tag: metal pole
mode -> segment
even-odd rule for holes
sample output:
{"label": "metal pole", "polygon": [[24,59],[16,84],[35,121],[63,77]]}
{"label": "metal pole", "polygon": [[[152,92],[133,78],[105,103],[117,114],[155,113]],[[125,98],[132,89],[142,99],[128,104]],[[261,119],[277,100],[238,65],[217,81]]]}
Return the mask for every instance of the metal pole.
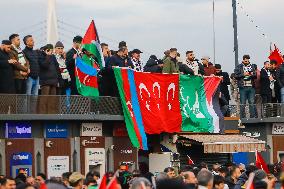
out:
{"label": "metal pole", "polygon": [[236,68],[239,63],[238,56],[238,38],[237,23],[237,9],[236,11],[237,5],[237,0],[232,0],[233,16],[233,20],[234,36],[234,44],[235,60],[235,66]]}
{"label": "metal pole", "polygon": [[215,27],[215,0],[213,0],[213,7],[212,5],[213,11],[213,61],[214,61],[213,63],[215,66],[216,62],[216,42]]}

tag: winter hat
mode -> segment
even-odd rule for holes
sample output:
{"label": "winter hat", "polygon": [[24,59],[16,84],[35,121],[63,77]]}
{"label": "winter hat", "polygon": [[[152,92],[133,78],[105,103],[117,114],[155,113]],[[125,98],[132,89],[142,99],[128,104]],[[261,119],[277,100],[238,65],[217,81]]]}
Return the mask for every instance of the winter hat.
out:
{"label": "winter hat", "polygon": [[55,49],[56,47],[60,47],[64,48],[64,46],[62,42],[60,41],[58,41],[55,45]]}
{"label": "winter hat", "polygon": [[254,181],[259,181],[266,178],[267,177],[267,173],[266,175],[265,171],[258,169],[260,170],[255,171],[254,174],[255,172]]}
{"label": "winter hat", "polygon": [[120,43],[119,41],[119,45],[118,48],[127,47],[127,45],[125,41],[121,41]]}

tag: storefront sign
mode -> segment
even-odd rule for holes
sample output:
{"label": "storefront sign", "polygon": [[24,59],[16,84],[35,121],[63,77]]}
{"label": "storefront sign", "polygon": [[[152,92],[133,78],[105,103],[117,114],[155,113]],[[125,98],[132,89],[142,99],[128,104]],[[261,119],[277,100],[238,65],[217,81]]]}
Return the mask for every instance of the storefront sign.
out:
{"label": "storefront sign", "polygon": [[257,138],[261,136],[260,132],[243,132],[244,136],[245,136],[253,138]]}
{"label": "storefront sign", "polygon": [[82,123],[81,132],[81,136],[102,136],[102,123]]}
{"label": "storefront sign", "polygon": [[61,178],[62,174],[70,171],[69,166],[69,156],[49,156],[47,159],[47,175],[49,179],[54,177],[57,178]]}
{"label": "storefront sign", "polygon": [[274,123],[272,127],[272,134],[284,134],[284,124]]}
{"label": "storefront sign", "polygon": [[32,137],[31,124],[26,122],[7,122],[6,125],[5,137],[8,138],[30,138]]}
{"label": "storefront sign", "polygon": [[10,163],[12,165],[32,165],[32,155],[31,153],[23,152],[18,152],[20,153],[16,153],[11,156]]}
{"label": "storefront sign", "polygon": [[67,138],[68,136],[68,132],[67,125],[65,124],[47,124],[45,127],[45,132],[46,138]]}
{"label": "storefront sign", "polygon": [[101,144],[102,140],[104,140],[104,138],[100,137],[85,137],[87,138],[82,138],[81,145],[85,147],[90,145],[92,146],[96,145],[97,146]]}
{"label": "storefront sign", "polygon": [[14,177],[17,175],[18,175],[20,169],[25,170],[25,171],[28,176],[32,175],[32,154],[27,152],[20,152],[18,153],[14,153],[10,158],[10,164],[11,176]]}

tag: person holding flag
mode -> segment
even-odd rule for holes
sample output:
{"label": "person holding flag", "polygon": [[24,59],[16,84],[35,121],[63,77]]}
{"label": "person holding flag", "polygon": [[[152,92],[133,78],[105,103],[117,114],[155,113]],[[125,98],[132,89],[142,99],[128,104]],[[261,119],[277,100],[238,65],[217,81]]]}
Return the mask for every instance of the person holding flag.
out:
{"label": "person holding flag", "polygon": [[70,75],[71,81],[71,95],[77,95],[79,94],[77,88],[76,84],[75,69],[75,59],[81,54],[81,50],[82,38],[81,36],[75,36],[73,39],[73,45],[71,49],[67,52],[66,57],[66,63],[67,69]]}

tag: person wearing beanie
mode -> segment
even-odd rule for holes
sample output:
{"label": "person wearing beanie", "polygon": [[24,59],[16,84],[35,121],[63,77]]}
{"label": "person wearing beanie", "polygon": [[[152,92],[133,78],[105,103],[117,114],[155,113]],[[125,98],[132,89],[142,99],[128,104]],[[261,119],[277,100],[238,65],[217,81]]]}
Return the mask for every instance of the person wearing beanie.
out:
{"label": "person wearing beanie", "polygon": [[23,71],[27,71],[27,69],[22,66],[18,63],[16,59],[10,58],[9,54],[10,54],[12,46],[12,45],[11,41],[7,40],[3,40],[1,45],[0,48],[0,84],[1,82],[0,89],[0,93],[15,94],[16,90],[15,90],[14,71],[14,69],[17,69]]}
{"label": "person wearing beanie", "polygon": [[201,59],[202,63],[204,67],[204,75],[207,76],[212,76],[216,74],[216,70],[212,63],[209,62],[210,58],[211,57],[205,56],[204,55]]}
{"label": "person wearing beanie", "polygon": [[55,44],[55,48],[64,48],[64,46],[62,42],[60,41],[59,41]]}
{"label": "person wearing beanie", "polygon": [[54,54],[58,63],[61,76],[61,77],[59,80],[59,87],[57,91],[57,94],[63,95],[67,95],[71,93],[70,92],[71,78],[69,73],[67,69],[66,62],[65,62],[66,60],[64,52],[64,46],[62,42],[58,41],[55,45],[55,52]]}
{"label": "person wearing beanie", "polygon": [[121,41],[120,43],[119,41],[119,46],[118,47],[119,49],[125,47],[127,48],[127,45],[125,41]]}
{"label": "person wearing beanie", "polygon": [[67,52],[66,57],[66,63],[67,69],[70,75],[71,80],[70,85],[71,91],[71,95],[77,95],[79,94],[77,88],[76,84],[75,69],[75,60],[81,53],[82,38],[83,39],[81,36],[75,36],[73,39],[73,45],[71,49]]}

